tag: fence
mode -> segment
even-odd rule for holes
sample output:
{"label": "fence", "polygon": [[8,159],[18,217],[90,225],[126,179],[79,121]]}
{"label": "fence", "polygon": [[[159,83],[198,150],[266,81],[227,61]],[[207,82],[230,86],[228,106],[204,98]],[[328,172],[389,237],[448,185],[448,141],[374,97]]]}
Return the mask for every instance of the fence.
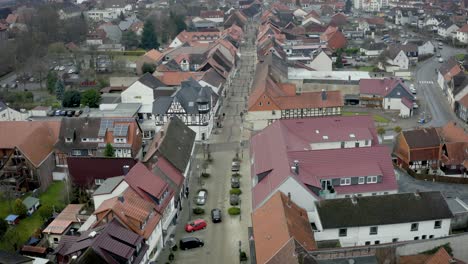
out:
{"label": "fence", "polygon": [[409,175],[416,179],[421,180],[430,181],[434,181],[448,183],[464,184],[468,184],[468,178],[452,177],[436,175],[422,174],[418,174],[414,171],[410,169],[407,170],[407,171]]}

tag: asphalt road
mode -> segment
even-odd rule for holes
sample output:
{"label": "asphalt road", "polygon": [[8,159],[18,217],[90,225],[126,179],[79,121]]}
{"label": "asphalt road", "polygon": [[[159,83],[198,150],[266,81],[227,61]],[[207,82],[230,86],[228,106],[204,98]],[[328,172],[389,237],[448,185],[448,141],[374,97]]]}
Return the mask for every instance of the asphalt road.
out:
{"label": "asphalt road", "polygon": [[[437,83],[437,74],[436,70],[443,64],[437,61],[438,57],[434,57],[418,64],[414,72],[415,82],[416,88],[418,92],[417,97],[425,99],[420,104],[420,113],[426,112],[426,114],[431,116],[430,122],[426,123],[426,126],[442,126],[451,120],[456,121],[457,118],[452,110],[451,110],[447,100],[443,92]],[[456,54],[466,52],[461,49],[457,49],[444,45],[444,46],[441,52],[442,57],[445,61]]]}
{"label": "asphalt road", "polygon": [[[239,263],[239,247],[249,255],[249,245],[248,228],[251,224],[251,188],[249,160],[245,132],[240,114],[245,110],[246,103],[245,99],[249,91],[250,83],[252,79],[255,60],[255,49],[250,39],[245,42],[248,46],[240,49],[241,57],[240,64],[231,84],[227,88],[227,95],[219,113],[226,113],[225,119],[222,123],[223,128],[217,128],[208,141],[213,161],[209,166],[210,178],[199,178],[201,170],[200,165],[203,159],[203,151],[198,151],[190,178],[190,192],[189,199],[184,201],[183,209],[178,219],[178,223],[175,234],[175,241],[179,241],[181,237],[193,236],[202,239],[205,243],[204,247],[183,251],[179,250],[174,252],[175,258],[174,263]],[[241,216],[231,216],[226,212],[230,206],[229,197],[232,159],[240,148],[244,151],[239,154],[241,160],[240,183],[242,192],[241,197]],[[200,206],[206,210],[204,215],[194,215],[191,211],[195,206],[194,198],[200,188],[206,189],[208,194],[206,205]],[[208,224],[206,229],[189,234],[185,232],[184,227],[186,223],[198,218],[204,219]],[[221,208],[223,220],[221,223],[212,224],[210,212],[213,208]],[[166,263],[169,250],[164,249],[156,263]],[[253,29],[248,31],[253,38]],[[240,142],[243,142],[243,148],[240,147]]]}

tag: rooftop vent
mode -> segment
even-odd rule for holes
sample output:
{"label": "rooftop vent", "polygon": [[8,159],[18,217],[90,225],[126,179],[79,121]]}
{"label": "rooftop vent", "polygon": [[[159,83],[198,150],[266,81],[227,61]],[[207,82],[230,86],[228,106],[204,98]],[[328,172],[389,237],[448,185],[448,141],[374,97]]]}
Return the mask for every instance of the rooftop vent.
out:
{"label": "rooftop vent", "polygon": [[91,238],[94,238],[97,234],[97,232],[96,231],[92,231],[91,234],[90,232],[88,236]]}
{"label": "rooftop vent", "polygon": [[351,201],[353,205],[356,205],[357,203],[357,198],[354,194],[351,198]]}
{"label": "rooftop vent", "polygon": [[355,134],[350,134],[350,136],[349,134],[350,138],[355,138]]}
{"label": "rooftop vent", "polygon": [[319,130],[315,130],[315,133],[318,134],[320,133]]}
{"label": "rooftop vent", "polygon": [[325,135],[321,137],[325,140],[328,140],[328,136]]}

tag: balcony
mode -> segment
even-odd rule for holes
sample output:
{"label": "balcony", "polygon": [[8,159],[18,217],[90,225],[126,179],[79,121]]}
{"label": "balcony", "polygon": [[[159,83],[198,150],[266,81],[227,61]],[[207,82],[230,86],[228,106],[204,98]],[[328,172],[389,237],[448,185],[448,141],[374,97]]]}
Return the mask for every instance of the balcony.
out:
{"label": "balcony", "polygon": [[329,190],[325,189],[327,190],[320,190],[319,192],[319,196],[324,199],[332,199],[336,198],[336,193],[333,189]]}

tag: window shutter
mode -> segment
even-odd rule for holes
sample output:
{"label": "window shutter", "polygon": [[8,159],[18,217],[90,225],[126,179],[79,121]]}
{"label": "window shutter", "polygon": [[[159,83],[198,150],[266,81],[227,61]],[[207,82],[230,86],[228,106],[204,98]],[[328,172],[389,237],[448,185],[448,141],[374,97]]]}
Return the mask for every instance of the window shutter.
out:
{"label": "window shutter", "polygon": [[351,185],[355,185],[359,183],[358,182],[359,178],[357,177],[352,177],[351,180]]}
{"label": "window shutter", "polygon": [[382,175],[378,175],[377,178],[377,182],[380,183],[382,182]]}
{"label": "window shutter", "polygon": [[338,178],[334,179],[332,179],[332,185],[335,186],[339,186],[340,184],[340,179]]}

